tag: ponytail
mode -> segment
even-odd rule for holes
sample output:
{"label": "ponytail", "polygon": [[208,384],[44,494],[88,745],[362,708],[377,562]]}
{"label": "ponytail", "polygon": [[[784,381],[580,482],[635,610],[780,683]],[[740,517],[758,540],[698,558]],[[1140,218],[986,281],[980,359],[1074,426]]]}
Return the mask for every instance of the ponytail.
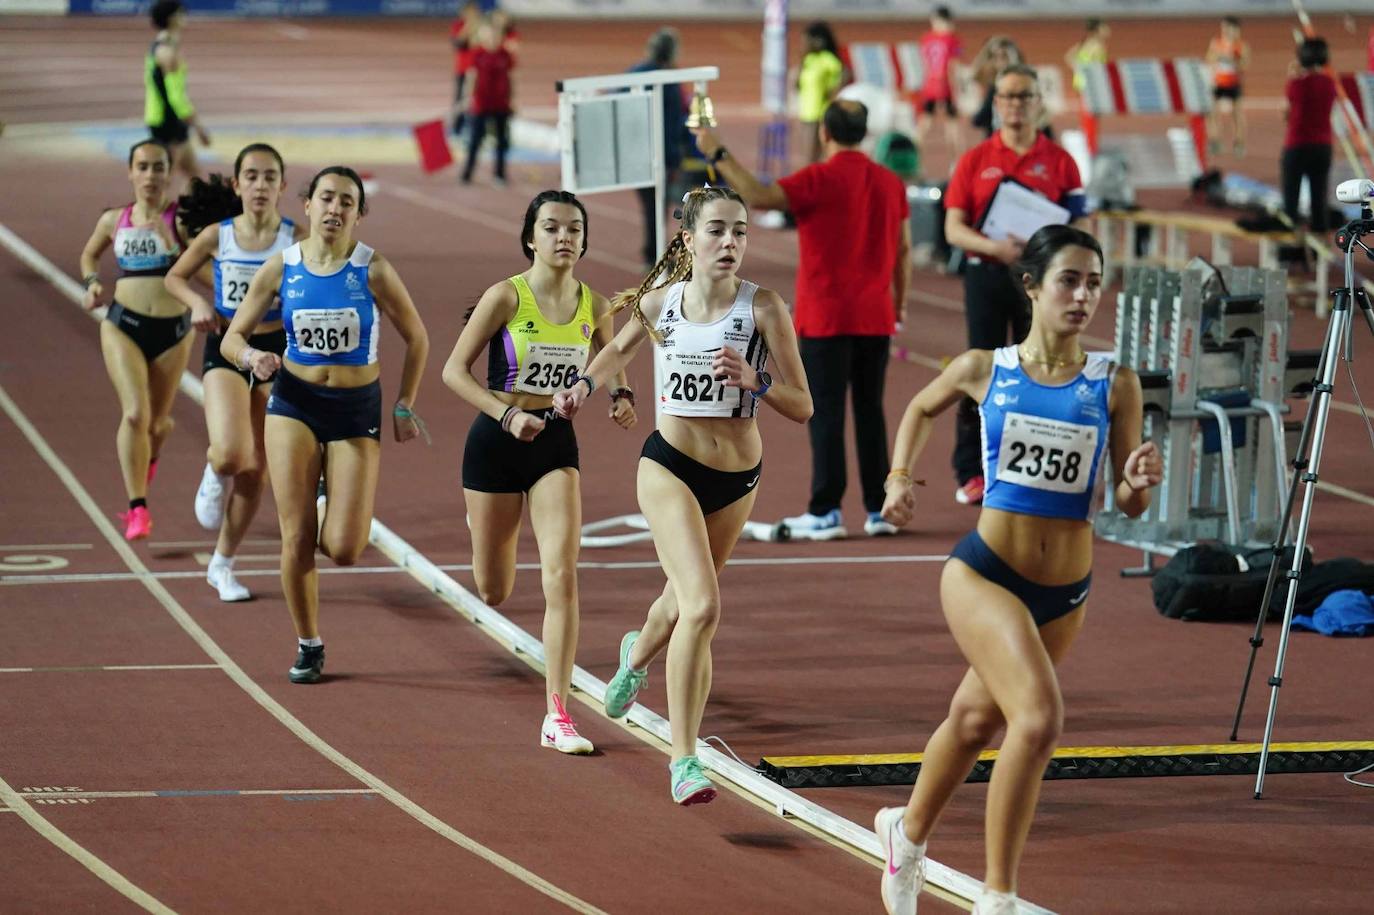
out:
{"label": "ponytail", "polygon": [[178,212],[180,220],[191,238],[196,237],[206,227],[239,215],[243,212],[242,201],[234,189],[230,180],[221,174],[212,173],[207,180],[196,177],[192,178],[188,191],[178,198]]}

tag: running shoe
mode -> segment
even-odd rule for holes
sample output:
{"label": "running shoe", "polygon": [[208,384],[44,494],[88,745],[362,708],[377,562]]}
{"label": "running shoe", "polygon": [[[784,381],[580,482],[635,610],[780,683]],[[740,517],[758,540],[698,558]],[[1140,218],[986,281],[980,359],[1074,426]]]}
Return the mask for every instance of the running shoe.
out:
{"label": "running shoe", "polygon": [[133,541],[147,538],[150,534],[152,529],[152,523],[150,514],[146,506],[139,506],[117,515],[121,520],[125,522],[126,526],[124,535],[127,541]]}
{"label": "running shoe", "polygon": [[924,844],[916,845],[906,837],[902,823],[905,808],[901,807],[881,808],[875,817],[874,828],[885,859],[881,881],[881,897],[888,915],[916,915],[918,897],[926,881]]}
{"label": "running shoe", "polygon": [[782,523],[788,527],[791,539],[824,541],[847,538],[847,531],[842,522],[841,512],[836,508],[823,515],[817,515],[809,513],[783,519]]}
{"label": "running shoe", "polygon": [[648,676],[647,669],[637,670],[630,667],[629,661],[633,646],[639,635],[639,631],[630,631],[622,639],[619,655],[619,667],[606,689],[603,702],[605,714],[614,720],[623,717],[633,705],[640,690],[647,684]]}
{"label": "running shoe", "polygon": [[717,790],[702,770],[700,762],[696,756],[688,756],[670,763],[671,789],[673,800],[681,806],[709,803],[717,797]]}
{"label": "running shoe", "polygon": [[324,645],[312,646],[298,645],[298,654],[294,665],[287,674],[292,683],[308,684],[316,683],[321,679],[325,658]]}
{"label": "running shoe", "polygon": [[980,505],[983,500],[985,485],[985,478],[980,475],[971,478],[956,489],[955,498],[957,503],[965,505]]}
{"label": "running shoe", "polygon": [[240,602],[250,600],[252,596],[251,592],[237,580],[233,573],[232,567],[211,562],[207,569],[207,582],[217,590],[221,602]]}
{"label": "running shoe", "polygon": [[1013,893],[995,891],[984,888],[973,909],[973,915],[1016,915],[1017,907],[1017,896]]}
{"label": "running shoe", "polygon": [[577,732],[575,724],[567,712],[560,698],[555,693],[552,698],[557,713],[546,715],[542,723],[540,743],[542,747],[552,747],[563,753],[570,754],[591,754],[594,750],[593,744]]}
{"label": "running shoe", "polygon": [[898,528],[883,518],[881,512],[868,512],[864,527],[865,534],[869,536],[889,536],[894,535],[898,532]]}
{"label": "running shoe", "polygon": [[207,463],[195,497],[194,508],[196,519],[203,528],[210,531],[218,531],[222,524],[226,503],[229,493],[229,478],[216,474],[211,466]]}
{"label": "running shoe", "polygon": [[146,478],[146,483],[151,484],[156,474],[158,463],[158,458],[155,457],[150,460]]}

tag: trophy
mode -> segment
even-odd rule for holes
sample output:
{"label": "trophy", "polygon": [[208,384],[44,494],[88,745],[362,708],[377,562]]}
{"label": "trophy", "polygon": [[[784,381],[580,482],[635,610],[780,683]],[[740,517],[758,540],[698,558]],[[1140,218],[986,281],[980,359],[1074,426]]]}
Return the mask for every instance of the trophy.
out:
{"label": "trophy", "polygon": [[690,129],[709,128],[716,126],[713,108],[713,103],[702,87],[698,87],[694,92],[690,104],[688,116],[684,124]]}

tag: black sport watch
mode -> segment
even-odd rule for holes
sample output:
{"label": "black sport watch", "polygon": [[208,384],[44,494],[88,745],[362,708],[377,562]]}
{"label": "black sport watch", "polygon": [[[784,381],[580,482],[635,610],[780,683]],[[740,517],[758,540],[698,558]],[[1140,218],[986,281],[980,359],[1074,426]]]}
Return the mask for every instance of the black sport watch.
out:
{"label": "black sport watch", "polygon": [[763,397],[771,387],[773,382],[770,374],[765,371],[760,371],[756,373],[759,385],[755,391],[751,392],[754,399],[759,399]]}

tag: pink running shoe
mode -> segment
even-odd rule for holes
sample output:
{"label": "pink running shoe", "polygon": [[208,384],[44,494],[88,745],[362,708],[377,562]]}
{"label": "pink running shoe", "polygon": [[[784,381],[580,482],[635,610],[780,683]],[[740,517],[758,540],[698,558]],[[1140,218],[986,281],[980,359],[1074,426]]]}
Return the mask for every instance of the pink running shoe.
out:
{"label": "pink running shoe", "polygon": [[125,536],[126,540],[131,541],[145,539],[150,535],[152,528],[152,520],[147,507],[140,506],[119,514],[119,518],[126,523]]}
{"label": "pink running shoe", "polygon": [[146,483],[151,484],[156,474],[158,463],[157,457],[150,460],[147,474]]}

